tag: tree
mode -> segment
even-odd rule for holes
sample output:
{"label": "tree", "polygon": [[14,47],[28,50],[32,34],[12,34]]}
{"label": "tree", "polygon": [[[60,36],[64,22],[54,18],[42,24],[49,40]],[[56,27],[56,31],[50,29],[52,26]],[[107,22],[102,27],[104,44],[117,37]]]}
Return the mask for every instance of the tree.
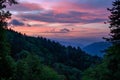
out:
{"label": "tree", "polygon": [[14,63],[13,59],[12,59],[10,55],[9,57],[9,47],[7,46],[9,46],[6,40],[6,34],[5,30],[7,27],[7,22],[6,22],[10,17],[11,15],[9,11],[6,11],[2,9],[6,8],[7,4],[12,5],[12,4],[16,4],[17,2],[14,0],[0,0],[0,80],[2,79],[5,80],[7,79],[8,80],[12,79],[14,69],[13,69],[15,64]]}
{"label": "tree", "polygon": [[110,34],[111,32],[110,36],[112,37],[106,40],[111,41],[115,43],[117,42],[118,43],[119,42],[120,44],[120,0],[115,0],[112,5],[114,6],[112,8],[108,8],[108,12],[109,10],[111,14],[109,17],[109,19],[108,23],[110,24],[109,29],[110,27]]}
{"label": "tree", "polygon": [[11,17],[11,13],[8,11],[2,10],[7,7],[8,3],[9,5],[16,4],[17,4],[16,0],[0,0],[0,28],[6,28],[7,26],[7,22],[5,21]]}
{"label": "tree", "polygon": [[17,62],[15,76],[15,80],[28,80],[28,66],[27,62],[23,59],[21,60],[20,60]]}
{"label": "tree", "polygon": [[107,51],[106,53],[105,60],[107,66],[107,70],[108,69],[110,73],[109,75],[109,77],[110,75],[109,80],[119,80],[120,78],[119,79],[120,73],[120,0],[115,0],[112,5],[113,7],[112,8],[108,8],[108,12],[109,10],[111,14],[109,17],[109,22],[110,26],[109,29],[110,27],[111,38],[107,39],[113,43],[113,44]]}
{"label": "tree", "polygon": [[25,59],[25,57],[18,61],[17,63],[16,76],[15,74],[16,78],[15,76],[16,79],[14,80],[64,80],[64,76],[60,75],[52,69],[49,67],[42,64],[41,63],[40,58],[36,55],[32,55],[29,53],[26,57]]}

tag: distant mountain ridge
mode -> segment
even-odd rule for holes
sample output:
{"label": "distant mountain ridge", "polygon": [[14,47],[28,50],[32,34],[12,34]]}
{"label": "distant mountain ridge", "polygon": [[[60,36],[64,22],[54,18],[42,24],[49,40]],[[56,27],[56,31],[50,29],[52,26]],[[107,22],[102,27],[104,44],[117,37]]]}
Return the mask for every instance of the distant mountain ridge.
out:
{"label": "distant mountain ridge", "polygon": [[96,55],[102,57],[104,55],[104,51],[109,47],[111,46],[111,43],[107,42],[97,42],[93,43],[89,45],[88,45],[82,49],[84,50],[84,51],[91,55]]}

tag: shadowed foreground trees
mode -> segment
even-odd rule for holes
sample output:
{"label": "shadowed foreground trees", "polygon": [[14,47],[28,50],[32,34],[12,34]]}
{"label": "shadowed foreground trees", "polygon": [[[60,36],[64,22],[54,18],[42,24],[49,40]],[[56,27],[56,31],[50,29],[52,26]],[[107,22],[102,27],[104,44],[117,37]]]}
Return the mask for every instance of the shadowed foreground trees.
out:
{"label": "shadowed foreground trees", "polygon": [[[39,57],[35,55],[31,55],[31,54],[27,52],[28,55],[25,57],[21,59],[17,62],[16,72],[15,76],[15,80],[64,80],[64,76],[58,75],[59,74],[52,69],[44,65],[40,62],[40,58]],[[22,52],[25,54],[26,54],[26,52]],[[23,55],[24,56],[22,53],[21,57]]]}
{"label": "shadowed foreground trees", "polygon": [[112,8],[108,8],[108,12],[109,10],[111,14],[109,17],[109,21],[108,22],[110,25],[110,38],[107,38],[106,40],[114,44],[110,47],[108,49],[106,52],[106,54],[102,63],[102,64],[95,66],[97,67],[90,68],[84,72],[83,76],[83,80],[120,80],[120,0],[115,0],[112,5],[114,6]]}
{"label": "shadowed foreground trees", "polygon": [[12,4],[16,4],[17,2],[14,0],[0,0],[0,80],[3,80],[1,79],[5,80],[9,80],[13,79],[13,77],[15,69],[15,65],[14,61],[11,57],[10,55],[10,51],[9,46],[6,40],[6,35],[5,28],[7,28],[7,22],[6,21],[11,17],[11,13],[10,15],[9,11],[6,11],[2,9],[6,8],[7,4],[12,5]]}

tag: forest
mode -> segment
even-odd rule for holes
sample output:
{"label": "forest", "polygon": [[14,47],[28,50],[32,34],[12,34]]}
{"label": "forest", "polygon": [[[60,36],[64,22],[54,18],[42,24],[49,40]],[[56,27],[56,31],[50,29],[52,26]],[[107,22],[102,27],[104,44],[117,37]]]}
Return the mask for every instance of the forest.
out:
{"label": "forest", "polygon": [[108,8],[108,10],[111,14],[109,17],[109,21],[107,22],[110,26],[109,25],[110,31],[110,36],[107,37],[109,38],[104,38],[104,39],[109,42],[113,45],[106,50],[105,49],[105,54],[103,58],[97,56],[93,56],[89,54],[84,51],[79,47],[66,46],[62,45],[58,42],[39,36],[37,37],[28,36],[19,32],[17,32],[11,29],[8,29],[8,25],[7,20],[9,20],[10,19],[12,14],[8,11],[3,10],[9,5],[12,6],[12,5],[16,5],[19,3],[15,0],[1,0],[0,3],[0,80],[120,80],[120,29],[120,0],[115,0],[112,5],[113,6],[112,8]]}

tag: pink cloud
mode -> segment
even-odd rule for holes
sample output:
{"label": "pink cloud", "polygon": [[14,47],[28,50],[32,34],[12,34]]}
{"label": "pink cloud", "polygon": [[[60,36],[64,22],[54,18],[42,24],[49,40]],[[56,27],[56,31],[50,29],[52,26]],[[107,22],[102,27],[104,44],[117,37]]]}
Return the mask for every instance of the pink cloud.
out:
{"label": "pink cloud", "polygon": [[[27,0],[29,2],[25,2],[18,4],[20,5],[12,6],[13,7],[7,9],[11,9],[9,10],[16,12],[17,14],[13,16],[13,20],[16,19],[19,21],[25,22],[23,23],[26,25],[14,27],[11,28],[19,32],[24,33],[31,36],[41,36],[49,38],[55,38],[67,40],[69,41],[69,40],[73,39],[74,43],[76,41],[87,39],[89,40],[86,41],[97,39],[99,38],[100,39],[104,36],[106,36],[109,31],[107,30],[105,25],[102,25],[104,21],[106,21],[108,13],[107,12],[105,8],[105,6],[99,6],[96,4],[103,5],[105,4],[101,3],[96,3],[96,2],[100,0],[94,0],[90,1],[90,0],[61,0],[57,1],[53,0],[33,0],[34,3],[29,3],[32,1]],[[81,3],[82,1],[84,2],[87,1],[90,3]],[[26,12],[31,12],[29,13],[24,13]],[[26,0],[22,0],[25,1],[27,1]],[[34,12],[37,11],[39,12]],[[101,2],[101,0],[99,1]],[[95,1],[95,3],[93,2]],[[93,24],[94,22],[94,26]],[[88,39],[89,37],[90,39]],[[102,0],[103,1],[105,0]]]}
{"label": "pink cloud", "polygon": [[82,12],[86,12],[93,13],[95,11],[99,13],[100,12],[105,10],[101,7],[97,8],[92,6],[93,5],[83,4],[77,3],[66,1],[63,1],[59,2],[54,3],[53,7],[52,5],[52,9],[59,13],[60,11],[60,13],[63,12],[76,11]]}
{"label": "pink cloud", "polygon": [[[31,3],[27,2],[25,3],[21,3],[18,5],[14,6],[10,8],[12,11],[17,12],[17,15],[16,16],[23,19],[40,21],[41,23],[41,21],[51,23],[85,23],[83,24],[87,23],[102,22],[106,21],[107,17],[106,18],[107,13],[108,12],[104,10],[106,9],[100,8],[94,8],[94,7],[90,5],[77,3],[68,1],[68,0],[67,1],[51,2],[48,0],[48,2],[38,3]],[[36,12],[37,11],[39,12]]]}

